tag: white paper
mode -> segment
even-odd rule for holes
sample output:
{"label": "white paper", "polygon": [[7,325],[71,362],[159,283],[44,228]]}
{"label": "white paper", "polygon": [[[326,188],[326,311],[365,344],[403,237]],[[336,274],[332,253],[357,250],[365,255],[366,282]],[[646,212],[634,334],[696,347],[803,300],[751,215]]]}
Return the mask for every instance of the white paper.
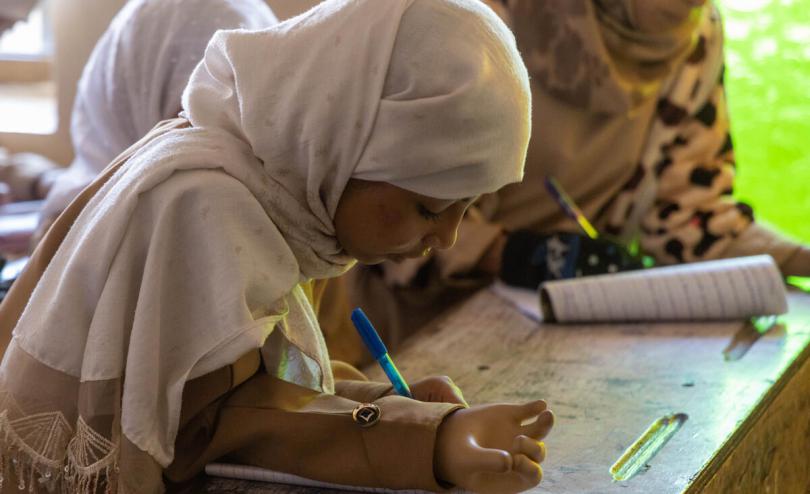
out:
{"label": "white paper", "polygon": [[769,255],[719,260],[543,283],[542,288],[548,292],[557,322],[714,320],[743,319],[754,316],[784,314],[787,310],[786,290],[778,267]]}
{"label": "white paper", "polygon": [[[205,473],[210,476],[214,476],[274,483],[319,488],[325,488],[359,492],[410,494],[408,493],[418,494],[427,493],[427,491],[415,490],[398,490],[336,484],[314,480],[290,474],[252,466],[245,465],[218,463],[212,463],[205,466]],[[465,492],[458,490],[453,490],[452,492]]]}

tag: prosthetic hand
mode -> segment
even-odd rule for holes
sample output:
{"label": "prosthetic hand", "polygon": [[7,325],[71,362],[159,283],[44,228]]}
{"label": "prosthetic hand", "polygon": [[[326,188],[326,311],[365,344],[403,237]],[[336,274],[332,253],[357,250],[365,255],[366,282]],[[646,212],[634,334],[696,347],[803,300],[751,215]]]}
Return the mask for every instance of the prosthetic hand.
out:
{"label": "prosthetic hand", "polygon": [[535,289],[544,281],[608,273],[643,268],[641,261],[628,252],[625,247],[605,239],[592,239],[583,235],[564,233],[544,235],[525,230],[519,230],[509,234],[502,254],[500,278],[504,281],[512,285]]}
{"label": "prosthetic hand", "polygon": [[554,419],[552,412],[548,410],[544,401],[536,401],[520,405],[510,404],[498,404],[478,406],[457,410],[445,418],[438,430],[435,459],[435,470],[438,478],[459,487],[481,493],[506,493],[519,492],[536,486],[543,479],[540,464],[545,458],[545,446],[541,441],[552,428]]}

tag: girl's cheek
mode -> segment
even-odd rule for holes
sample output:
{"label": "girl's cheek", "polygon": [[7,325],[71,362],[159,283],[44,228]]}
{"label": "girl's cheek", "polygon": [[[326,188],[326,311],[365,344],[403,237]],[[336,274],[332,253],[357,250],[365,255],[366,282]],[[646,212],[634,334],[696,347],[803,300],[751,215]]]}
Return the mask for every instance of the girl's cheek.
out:
{"label": "girl's cheek", "polygon": [[398,208],[393,207],[385,202],[382,202],[377,204],[377,216],[381,224],[390,228],[397,228],[403,220],[403,212]]}
{"label": "girl's cheek", "polygon": [[416,210],[410,202],[403,204],[384,202],[376,205],[377,231],[377,239],[378,245],[382,246],[383,250],[399,252],[413,250],[419,245],[426,232],[426,220],[419,216]]}
{"label": "girl's cheek", "polygon": [[382,244],[387,246],[390,251],[400,252],[414,250],[421,240],[424,235],[418,222],[406,219],[400,216],[397,220],[385,224],[380,240]]}

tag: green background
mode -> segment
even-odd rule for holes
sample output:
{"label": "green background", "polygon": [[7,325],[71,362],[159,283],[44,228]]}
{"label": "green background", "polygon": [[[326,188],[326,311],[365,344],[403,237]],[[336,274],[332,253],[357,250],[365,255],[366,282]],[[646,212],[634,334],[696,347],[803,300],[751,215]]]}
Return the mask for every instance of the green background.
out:
{"label": "green background", "polygon": [[753,206],[757,220],[770,225],[791,237],[810,243],[810,134],[810,0],[717,0],[725,22],[726,46],[726,85],[737,166],[735,196]]}

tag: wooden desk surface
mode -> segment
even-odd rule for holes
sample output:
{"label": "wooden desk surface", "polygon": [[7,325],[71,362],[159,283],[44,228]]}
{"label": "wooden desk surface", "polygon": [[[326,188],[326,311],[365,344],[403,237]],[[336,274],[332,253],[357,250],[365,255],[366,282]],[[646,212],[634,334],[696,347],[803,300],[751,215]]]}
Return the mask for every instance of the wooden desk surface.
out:
{"label": "wooden desk surface", "polygon": [[[739,323],[601,325],[540,325],[528,320],[491,292],[482,290],[451,315],[423,330],[394,357],[406,379],[432,374],[446,374],[452,377],[472,404],[505,401],[523,402],[543,397],[558,416],[556,426],[547,440],[548,458],[544,465],[545,479],[536,492],[594,493],[763,492],[810,492],[810,320],[810,294],[790,293],[790,311],[782,324],[758,339],[739,360],[725,361],[723,351],[734,340],[751,333]],[[613,482],[608,469],[656,418],[675,412],[686,413],[690,418],[649,464],[649,469],[625,482]],[[218,480],[207,483],[207,492],[261,493],[279,490],[266,485]],[[379,369],[369,369],[372,379],[384,379]]]}

